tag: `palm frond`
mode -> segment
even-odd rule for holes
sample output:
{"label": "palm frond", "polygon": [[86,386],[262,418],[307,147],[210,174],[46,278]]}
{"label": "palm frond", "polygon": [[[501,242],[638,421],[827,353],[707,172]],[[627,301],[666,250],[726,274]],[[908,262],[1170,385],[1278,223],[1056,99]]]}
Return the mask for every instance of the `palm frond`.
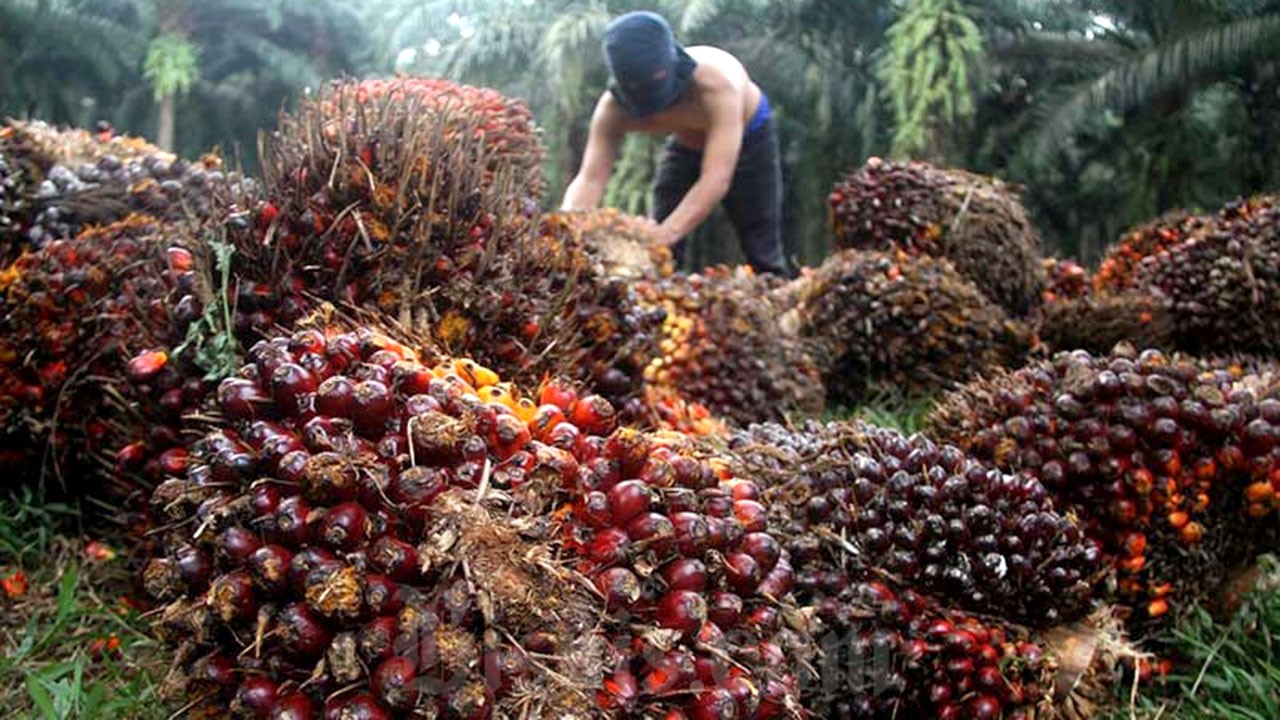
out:
{"label": "palm frond", "polygon": [[1148,50],[1076,89],[1069,98],[1054,109],[1052,117],[1035,135],[1034,156],[1044,157],[1060,149],[1062,143],[1072,137],[1086,120],[1103,110],[1126,112],[1141,106],[1169,90],[1191,88],[1222,77],[1250,58],[1258,56],[1275,57],[1280,51],[1280,12],[1244,19],[1190,34]]}

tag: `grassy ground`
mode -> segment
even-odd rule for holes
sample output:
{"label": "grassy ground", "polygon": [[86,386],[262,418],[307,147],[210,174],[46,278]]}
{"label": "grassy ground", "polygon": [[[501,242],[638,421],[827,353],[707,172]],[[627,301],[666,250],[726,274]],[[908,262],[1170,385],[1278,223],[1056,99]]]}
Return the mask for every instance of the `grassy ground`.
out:
{"label": "grassy ground", "polygon": [[[167,668],[166,652],[147,635],[147,620],[126,601],[132,591],[125,559],[78,526],[79,514],[70,508],[38,502],[31,494],[0,499],[0,707],[5,717],[58,718],[126,718],[146,720],[170,717],[176,707],[160,699],[158,689]],[[1258,589],[1248,596],[1236,617],[1223,622],[1198,609],[1163,641],[1185,658],[1173,675],[1148,689],[1134,701],[1120,693],[1112,720],[1276,720],[1280,715],[1280,565],[1271,559]],[[896,423],[911,428],[910,420]],[[25,589],[15,574],[25,579]]]}
{"label": "grassy ground", "polygon": [[6,717],[59,718],[166,718],[170,713],[157,697],[157,688],[166,668],[163,651],[147,633],[147,621],[126,602],[130,587],[124,556],[116,554],[109,541],[91,544],[78,527],[79,514],[69,507],[44,504],[29,495],[0,498],[0,708]]}

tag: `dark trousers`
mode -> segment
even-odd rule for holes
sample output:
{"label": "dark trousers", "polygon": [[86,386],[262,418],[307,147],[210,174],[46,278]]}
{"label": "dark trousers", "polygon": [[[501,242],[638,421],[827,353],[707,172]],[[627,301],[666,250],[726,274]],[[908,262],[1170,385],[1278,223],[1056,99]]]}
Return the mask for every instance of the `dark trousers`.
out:
{"label": "dark trousers", "polygon": [[[770,273],[784,277],[792,277],[795,273],[785,256],[781,240],[781,215],[782,189],[779,144],[775,123],[771,120],[744,138],[731,186],[722,203],[738,236],[741,247],[748,262],[757,272]],[[654,216],[660,222],[665,220],[675,209],[700,176],[702,153],[668,139],[657,174],[654,189]],[[676,259],[682,263],[685,240],[681,240],[674,249]]]}

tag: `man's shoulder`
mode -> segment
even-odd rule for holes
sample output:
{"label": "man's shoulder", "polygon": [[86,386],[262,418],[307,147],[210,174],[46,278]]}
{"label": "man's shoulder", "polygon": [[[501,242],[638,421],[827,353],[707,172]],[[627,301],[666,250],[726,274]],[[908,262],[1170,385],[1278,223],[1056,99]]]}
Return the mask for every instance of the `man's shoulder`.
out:
{"label": "man's shoulder", "polygon": [[696,46],[685,49],[697,64],[694,73],[694,77],[700,84],[713,85],[733,85],[736,79],[745,74],[745,69],[739,60],[727,51],[711,46]]}

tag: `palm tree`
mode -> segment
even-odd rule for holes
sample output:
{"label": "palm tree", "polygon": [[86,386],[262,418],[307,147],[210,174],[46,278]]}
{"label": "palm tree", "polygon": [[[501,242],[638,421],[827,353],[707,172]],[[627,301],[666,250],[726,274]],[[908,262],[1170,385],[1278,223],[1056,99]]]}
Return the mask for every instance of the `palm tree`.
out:
{"label": "palm tree", "polygon": [[172,150],[177,143],[178,115],[206,121],[193,123],[207,132],[194,132],[182,143],[185,150],[199,150],[190,140],[205,140],[207,135],[245,137],[245,124],[270,125],[270,116],[286,97],[321,82],[329,73],[359,70],[367,41],[361,19],[352,4],[343,0],[99,0],[90,10],[96,17],[132,29],[147,45],[141,72],[145,82],[123,96],[118,115],[135,123],[144,110],[153,110],[157,145]]}

